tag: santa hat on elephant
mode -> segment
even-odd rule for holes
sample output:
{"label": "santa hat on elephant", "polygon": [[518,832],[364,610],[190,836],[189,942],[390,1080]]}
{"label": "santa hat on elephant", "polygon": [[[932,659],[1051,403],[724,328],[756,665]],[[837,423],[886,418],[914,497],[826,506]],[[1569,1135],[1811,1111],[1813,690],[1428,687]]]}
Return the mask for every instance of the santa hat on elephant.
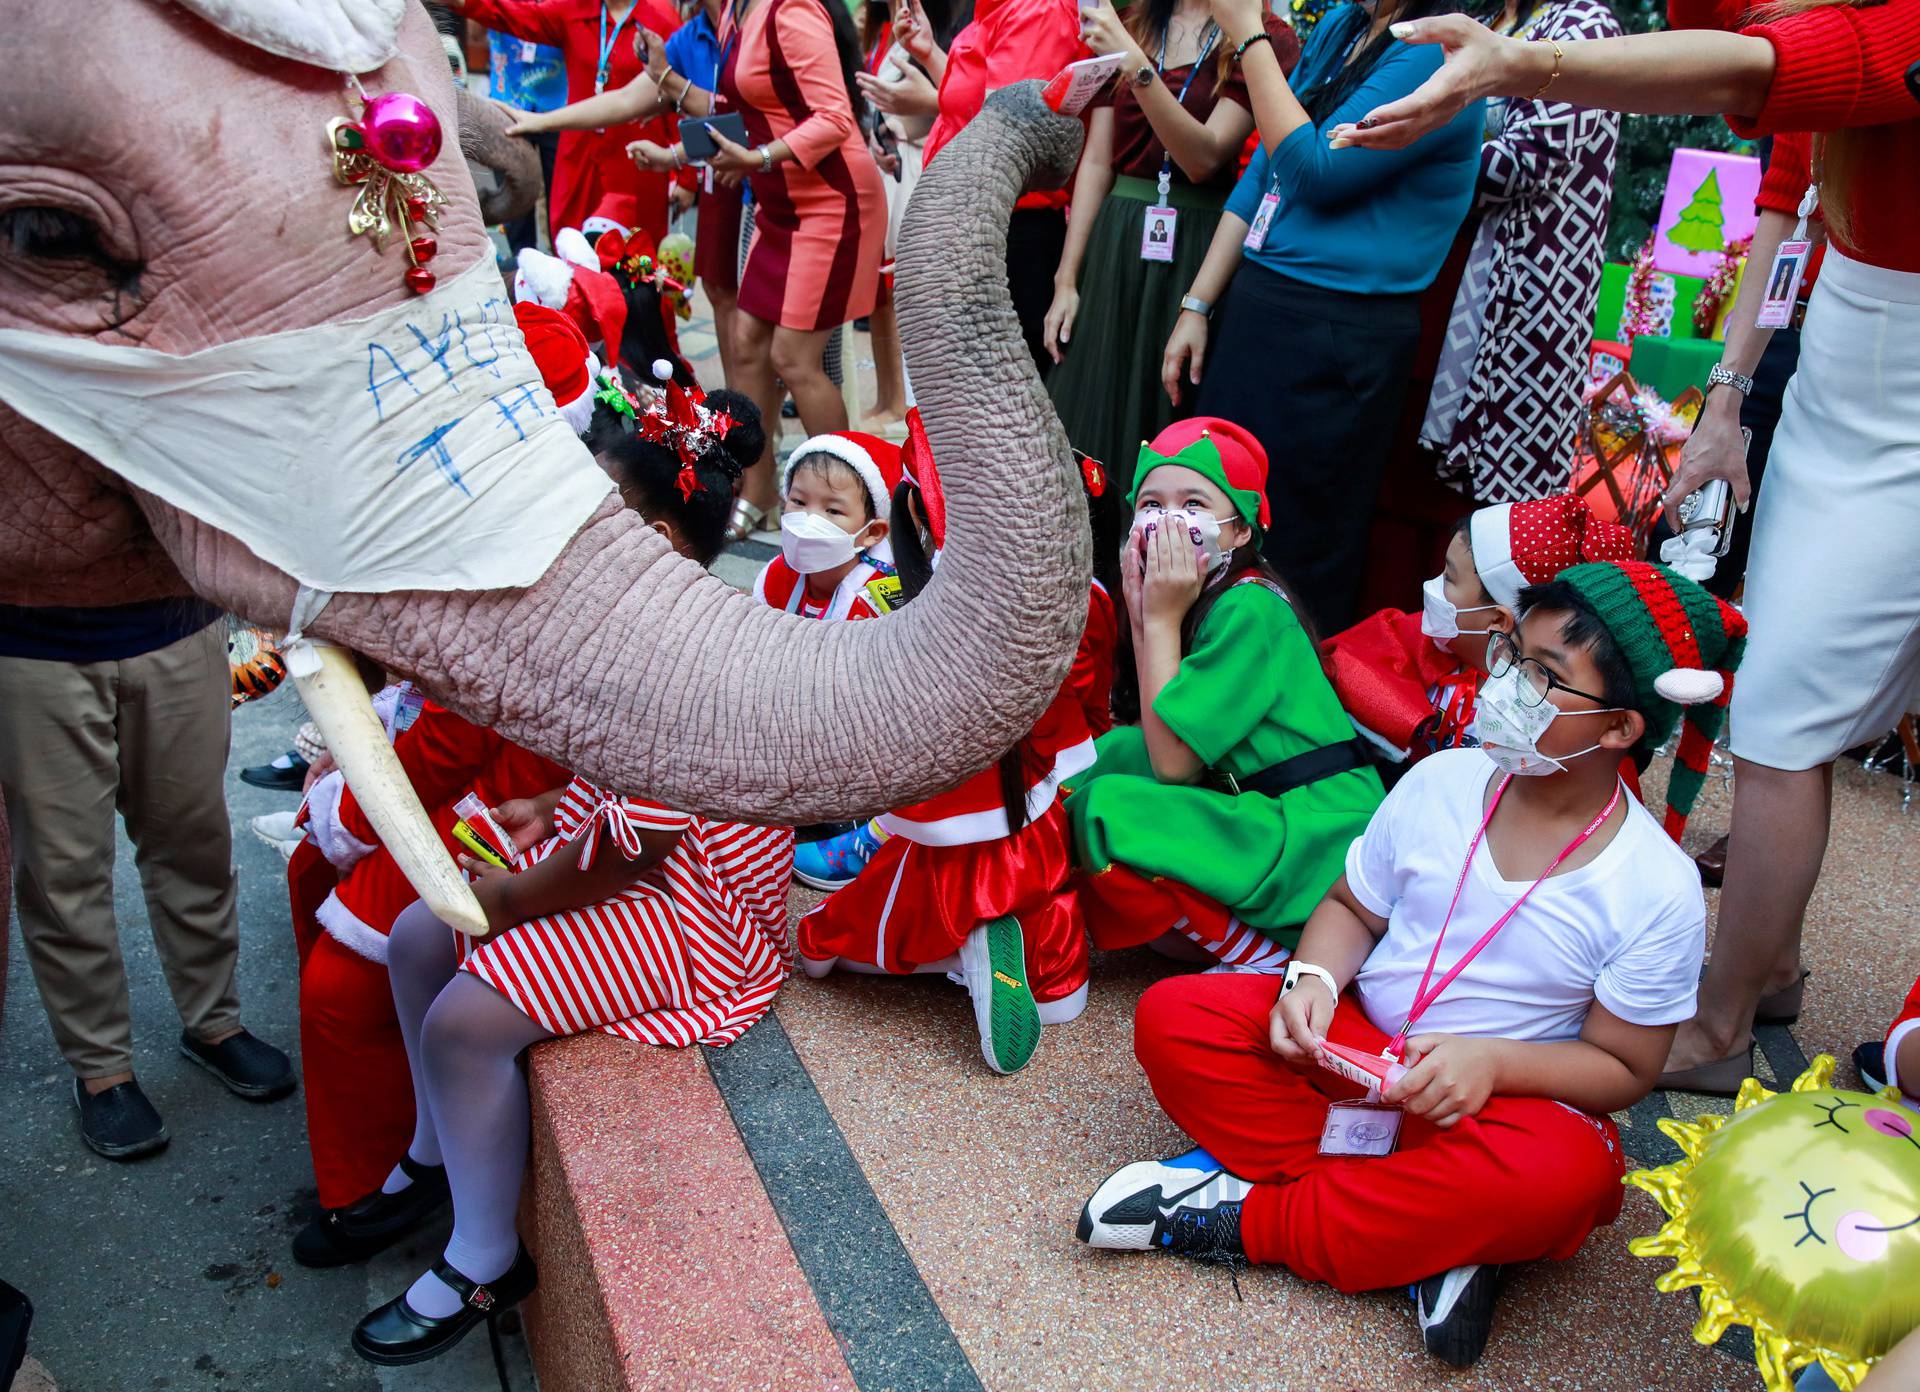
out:
{"label": "santa hat on elephant", "polygon": [[556,257],[528,246],[517,253],[513,290],[516,303],[529,302],[562,312],[572,319],[592,346],[597,344],[611,366],[618,364],[627,315],[626,299],[615,279],[600,268],[600,261],[579,230],[568,228],[555,237]]}
{"label": "santa hat on elephant", "polygon": [[593,386],[601,371],[601,365],[591,350],[582,331],[568,315],[544,306],[524,301],[515,305],[515,317],[532,358],[562,415],[576,434],[584,433],[591,423],[594,409]]}

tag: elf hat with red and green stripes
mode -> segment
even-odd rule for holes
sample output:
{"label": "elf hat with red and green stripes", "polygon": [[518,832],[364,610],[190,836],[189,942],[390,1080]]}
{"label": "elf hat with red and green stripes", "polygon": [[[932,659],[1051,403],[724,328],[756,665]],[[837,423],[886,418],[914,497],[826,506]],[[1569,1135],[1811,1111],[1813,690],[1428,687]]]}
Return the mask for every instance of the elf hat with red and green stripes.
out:
{"label": "elf hat with red and green stripes", "polygon": [[1567,568],[1554,578],[1576,590],[1606,627],[1634,676],[1635,706],[1647,722],[1642,748],[1650,751],[1664,744],[1678,722],[1684,721],[1667,797],[1666,831],[1678,842],[1705,777],[1713,744],[1724,725],[1734,675],[1744,651],[1748,624],[1740,612],[1666,566],[1638,562],[1590,563]]}

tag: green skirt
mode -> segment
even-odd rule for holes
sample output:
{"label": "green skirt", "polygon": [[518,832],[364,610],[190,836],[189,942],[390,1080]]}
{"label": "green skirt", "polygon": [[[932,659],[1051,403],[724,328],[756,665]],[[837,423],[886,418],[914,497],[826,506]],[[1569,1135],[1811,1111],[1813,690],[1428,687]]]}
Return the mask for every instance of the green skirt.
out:
{"label": "green skirt", "polygon": [[1081,306],[1061,363],[1048,375],[1048,390],[1073,446],[1105,464],[1123,489],[1130,487],[1139,445],[1191,409],[1193,393],[1187,392],[1187,408],[1175,411],[1161,384],[1161,361],[1184,297],[1198,272],[1222,215],[1225,193],[1176,183],[1167,201],[1178,210],[1172,262],[1145,261],[1140,255],[1145,210],[1155,203],[1155,185],[1145,180],[1120,176],[1100,208],[1079,277]]}

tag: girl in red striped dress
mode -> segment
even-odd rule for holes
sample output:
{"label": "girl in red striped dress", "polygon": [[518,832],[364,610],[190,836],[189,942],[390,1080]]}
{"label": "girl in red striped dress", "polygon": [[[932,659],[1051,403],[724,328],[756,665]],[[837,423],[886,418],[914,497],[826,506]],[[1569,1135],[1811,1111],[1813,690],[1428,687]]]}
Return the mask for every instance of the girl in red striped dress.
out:
{"label": "girl in red striped dress", "polygon": [[[414,1170],[444,1164],[456,1221],[444,1257],[400,1296],[367,1315],[353,1333],[354,1348],[376,1364],[405,1364],[434,1357],[484,1317],[525,1297],[537,1283],[533,1263],[516,1238],[515,1218],[529,1141],[529,1096],[517,1056],[539,1040],[596,1030],[660,1046],[732,1043],[767,1011],[790,966],[784,907],[792,857],[792,831],[708,820],[597,786],[577,775],[563,787],[494,809],[517,846],[511,871],[464,859],[491,931],[483,940],[462,939],[419,903],[400,914],[389,939],[388,970],[416,1093],[416,1126],[405,1156]],[[720,547],[740,469],[725,449],[726,418],[700,411],[672,386],[669,406],[643,416],[639,434],[621,441],[609,453],[623,490],[682,553],[705,563]],[[414,1178],[403,1162],[387,1182],[398,1193]]]}

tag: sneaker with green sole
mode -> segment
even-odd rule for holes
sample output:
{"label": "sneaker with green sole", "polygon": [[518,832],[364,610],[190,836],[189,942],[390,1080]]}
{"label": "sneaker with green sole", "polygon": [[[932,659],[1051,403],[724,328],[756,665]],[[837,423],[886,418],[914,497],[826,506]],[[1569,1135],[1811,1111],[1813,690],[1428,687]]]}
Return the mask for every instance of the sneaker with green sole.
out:
{"label": "sneaker with green sole", "polygon": [[1017,918],[1007,916],[982,924],[969,933],[960,950],[961,965],[974,1008],[984,1061],[997,1073],[1011,1074],[1028,1064],[1039,1042],[1042,1027],[1027,976],[1023,931]]}

